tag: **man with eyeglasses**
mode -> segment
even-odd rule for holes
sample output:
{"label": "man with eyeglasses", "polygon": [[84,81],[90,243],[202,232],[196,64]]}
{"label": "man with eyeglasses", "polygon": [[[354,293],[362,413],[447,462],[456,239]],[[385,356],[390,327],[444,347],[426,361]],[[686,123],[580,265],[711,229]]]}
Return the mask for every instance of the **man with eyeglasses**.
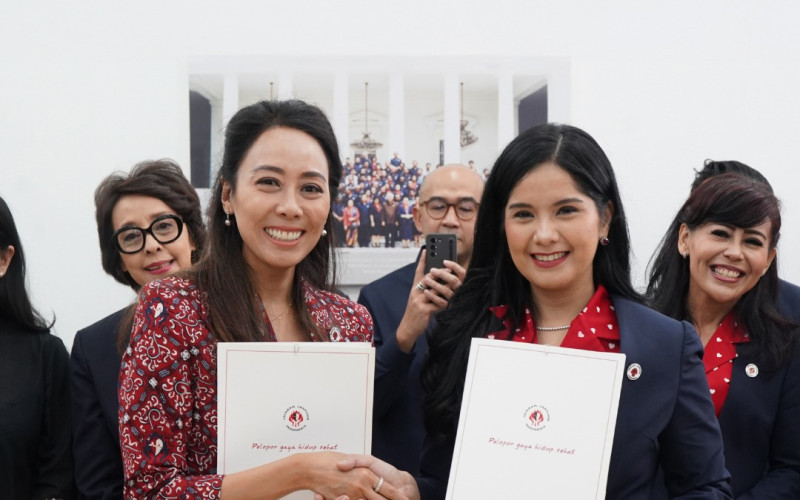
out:
{"label": "man with eyeglasses", "polygon": [[444,269],[433,269],[426,276],[424,250],[419,253],[417,260],[363,287],[357,301],[366,306],[374,320],[374,342],[377,350],[373,420],[372,454],[402,470],[417,475],[424,432],[420,386],[420,370],[428,349],[425,334],[433,315],[446,307],[448,300],[463,281],[472,253],[475,221],[484,185],[482,176],[463,165],[446,165],[431,171],[423,180],[413,212],[414,225],[424,235],[435,233],[451,233],[457,236],[457,262],[446,261]]}

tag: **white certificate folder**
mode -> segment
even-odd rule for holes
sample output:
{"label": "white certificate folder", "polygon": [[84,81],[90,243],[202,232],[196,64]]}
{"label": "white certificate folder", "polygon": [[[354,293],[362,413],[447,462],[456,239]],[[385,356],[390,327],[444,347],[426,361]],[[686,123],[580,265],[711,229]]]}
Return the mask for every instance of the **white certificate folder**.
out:
{"label": "white certificate folder", "polygon": [[485,339],[472,339],[460,417],[446,499],[502,498],[605,499],[606,484],[626,355]]}
{"label": "white certificate folder", "polygon": [[[371,450],[375,350],[369,343],[360,342],[348,343],[293,343],[257,342],[253,343],[217,343],[218,369],[218,449],[217,472],[223,474],[241,471],[280,459],[294,453],[317,451],[369,454]],[[314,498],[309,492],[302,494],[292,494],[290,498]]]}

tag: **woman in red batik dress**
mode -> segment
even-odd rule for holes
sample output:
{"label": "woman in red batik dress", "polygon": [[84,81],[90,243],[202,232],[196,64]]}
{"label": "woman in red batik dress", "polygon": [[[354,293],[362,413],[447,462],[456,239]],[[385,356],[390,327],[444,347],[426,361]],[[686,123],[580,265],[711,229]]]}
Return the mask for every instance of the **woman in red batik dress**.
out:
{"label": "woman in red batik dress", "polygon": [[358,235],[358,231],[360,224],[360,213],[357,207],[354,206],[354,200],[349,199],[343,213],[343,223],[345,228],[346,234],[345,240],[348,247],[353,247],[357,246]]}
{"label": "woman in red batik dress", "polygon": [[411,476],[371,457],[349,456],[333,452],[298,453],[271,463],[228,475],[217,474],[216,346],[218,341],[372,341],[372,319],[363,307],[331,291],[330,276],[334,276],[333,248],[327,235],[332,231],[331,201],[335,199],[341,175],[341,161],[331,125],[320,109],[297,100],[258,102],[237,112],[227,126],[223,160],[210,201],[208,252],[194,268],[183,274],[143,286],[120,375],[120,437],[124,468],[126,498],[280,498],[294,491],[311,490],[327,499],[345,496],[354,499],[417,499],[417,489]]}

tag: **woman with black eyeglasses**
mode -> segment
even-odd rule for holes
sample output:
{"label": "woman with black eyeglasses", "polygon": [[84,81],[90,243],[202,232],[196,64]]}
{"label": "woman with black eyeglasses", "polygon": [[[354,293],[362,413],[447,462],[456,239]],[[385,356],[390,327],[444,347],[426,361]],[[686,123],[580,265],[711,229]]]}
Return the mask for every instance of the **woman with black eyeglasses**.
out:
{"label": "woman with black eyeglasses", "polygon": [[[95,193],[96,217],[103,268],[113,278],[137,292],[143,285],[191,266],[200,257],[206,238],[198,196],[178,165],[169,160],[139,162],[128,174],[113,174],[102,181]],[[96,499],[121,498],[123,494],[123,477],[119,436],[117,388],[122,351],[127,347],[133,316],[133,306],[128,306],[78,332],[75,337],[70,361],[71,371],[73,434],[73,453],[75,461],[75,478],[81,497]]]}

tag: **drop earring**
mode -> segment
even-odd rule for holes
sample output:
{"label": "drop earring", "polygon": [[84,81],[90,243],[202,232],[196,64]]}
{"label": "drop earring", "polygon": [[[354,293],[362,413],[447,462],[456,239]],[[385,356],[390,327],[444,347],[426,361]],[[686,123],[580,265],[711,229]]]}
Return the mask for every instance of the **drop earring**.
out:
{"label": "drop earring", "polygon": [[230,227],[232,223],[231,222],[230,218],[230,214],[227,210],[223,209],[224,212],[226,217],[224,223],[226,227]]}

